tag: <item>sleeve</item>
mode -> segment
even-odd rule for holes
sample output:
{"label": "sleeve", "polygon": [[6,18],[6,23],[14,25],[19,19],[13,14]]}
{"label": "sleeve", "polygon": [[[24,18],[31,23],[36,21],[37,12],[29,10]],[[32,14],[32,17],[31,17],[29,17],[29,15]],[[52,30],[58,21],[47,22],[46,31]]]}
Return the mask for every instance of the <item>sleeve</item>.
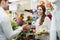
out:
{"label": "sleeve", "polygon": [[50,29],[51,22],[49,18],[47,17],[46,17],[42,25],[43,27],[43,29],[44,27],[46,31],[49,31]]}
{"label": "sleeve", "polygon": [[36,33],[38,33],[40,31],[39,20],[38,18],[35,23]]}
{"label": "sleeve", "polygon": [[20,27],[14,31],[13,31],[12,27],[10,23],[10,20],[8,18],[4,18],[2,22],[1,21],[1,26],[5,36],[9,39],[11,39],[18,35],[22,30],[22,27]]}

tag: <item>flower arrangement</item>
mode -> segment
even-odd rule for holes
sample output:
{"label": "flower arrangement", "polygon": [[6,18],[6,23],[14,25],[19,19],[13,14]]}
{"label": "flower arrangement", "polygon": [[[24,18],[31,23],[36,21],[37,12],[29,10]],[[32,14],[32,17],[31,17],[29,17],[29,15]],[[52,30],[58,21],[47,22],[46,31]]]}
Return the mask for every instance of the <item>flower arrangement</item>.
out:
{"label": "flower arrangement", "polygon": [[25,29],[24,27],[23,29],[21,33],[20,33],[16,39],[17,40],[29,40],[34,38],[35,36],[33,31],[30,27],[29,25],[26,25]]}
{"label": "flower arrangement", "polygon": [[54,9],[51,3],[52,2],[48,2],[46,5],[46,7],[49,11],[53,11]]}

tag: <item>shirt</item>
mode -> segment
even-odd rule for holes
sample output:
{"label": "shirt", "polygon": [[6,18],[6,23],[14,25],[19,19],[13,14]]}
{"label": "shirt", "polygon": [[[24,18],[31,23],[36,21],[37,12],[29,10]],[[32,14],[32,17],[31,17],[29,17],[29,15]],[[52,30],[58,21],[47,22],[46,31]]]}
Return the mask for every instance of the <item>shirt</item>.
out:
{"label": "shirt", "polygon": [[39,25],[39,20],[42,18],[38,18],[35,25],[36,25],[36,33],[40,32],[44,30],[49,32],[50,27],[50,23],[51,23],[50,19],[46,16],[42,25]]}
{"label": "shirt", "polygon": [[12,27],[10,23],[10,19],[2,7],[0,7],[0,40],[10,40],[16,36],[21,32],[22,28],[23,27],[20,27],[14,31],[13,31]]}

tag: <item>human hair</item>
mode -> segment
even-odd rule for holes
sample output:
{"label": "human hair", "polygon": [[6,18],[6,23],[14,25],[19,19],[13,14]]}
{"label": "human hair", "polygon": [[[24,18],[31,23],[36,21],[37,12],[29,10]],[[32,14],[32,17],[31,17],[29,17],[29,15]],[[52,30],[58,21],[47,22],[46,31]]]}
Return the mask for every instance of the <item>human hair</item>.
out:
{"label": "human hair", "polygon": [[41,7],[43,11],[43,15],[42,15],[40,20],[39,21],[39,25],[42,25],[46,16],[45,14],[46,10],[45,6],[41,5],[37,5],[37,10],[40,6]]}
{"label": "human hair", "polygon": [[0,0],[0,4],[1,2],[3,0]]}
{"label": "human hair", "polygon": [[[2,0],[0,0],[0,4],[1,2]],[[4,0],[6,2],[8,0]]]}

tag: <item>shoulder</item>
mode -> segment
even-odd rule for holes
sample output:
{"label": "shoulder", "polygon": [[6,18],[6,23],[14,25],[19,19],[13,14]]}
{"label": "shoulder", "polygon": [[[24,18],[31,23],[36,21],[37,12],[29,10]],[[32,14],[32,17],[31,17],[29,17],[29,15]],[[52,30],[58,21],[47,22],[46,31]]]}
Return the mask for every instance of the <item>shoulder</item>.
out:
{"label": "shoulder", "polygon": [[46,15],[45,20],[50,20],[48,16],[47,17]]}
{"label": "shoulder", "polygon": [[51,21],[47,15],[44,20],[44,22],[45,22],[48,23],[46,22],[51,22]]}

